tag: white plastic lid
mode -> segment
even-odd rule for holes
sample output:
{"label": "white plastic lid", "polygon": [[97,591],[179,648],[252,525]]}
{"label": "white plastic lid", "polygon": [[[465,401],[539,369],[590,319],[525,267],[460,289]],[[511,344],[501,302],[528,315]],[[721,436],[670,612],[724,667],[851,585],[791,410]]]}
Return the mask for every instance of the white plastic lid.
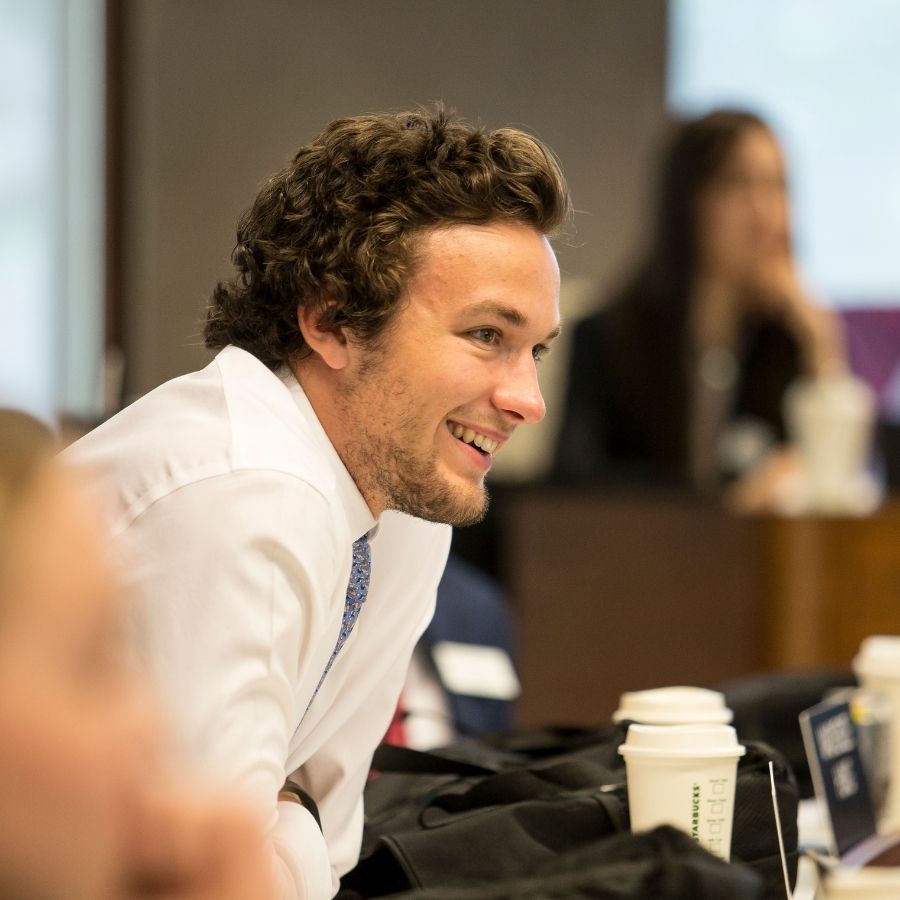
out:
{"label": "white plastic lid", "polygon": [[702,688],[685,686],[674,686],[642,691],[622,693],[618,708],[613,715],[613,722],[630,721],[647,724],[670,725],[702,723],[727,724],[732,721],[733,713],[726,707],[724,695],[718,692]]}
{"label": "white plastic lid", "polygon": [[633,724],[629,726],[625,743],[620,746],[618,752],[625,757],[631,756],[645,758],[736,758],[746,754],[746,748],[738,744],[736,733],[732,726],[720,724],[678,725],[655,725]]}
{"label": "white plastic lid", "polygon": [[867,867],[856,869],[847,869],[837,868],[828,874],[825,884],[825,897],[829,900],[879,900],[895,900],[900,894],[900,868],[890,867]]}
{"label": "white plastic lid", "polygon": [[853,662],[853,668],[856,674],[862,678],[867,677],[900,677],[900,636],[894,635],[877,635],[865,638],[862,642],[858,653]]}

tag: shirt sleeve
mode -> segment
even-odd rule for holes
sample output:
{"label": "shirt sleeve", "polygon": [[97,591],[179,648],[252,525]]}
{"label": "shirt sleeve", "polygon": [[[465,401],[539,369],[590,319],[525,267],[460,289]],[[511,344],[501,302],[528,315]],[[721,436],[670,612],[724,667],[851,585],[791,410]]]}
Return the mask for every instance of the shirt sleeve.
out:
{"label": "shirt sleeve", "polygon": [[247,795],[267,820],[282,897],[321,900],[333,896],[331,866],[325,841],[311,813],[298,804],[276,800],[285,779],[289,743],[305,711],[305,688],[321,669],[330,649],[323,637],[340,567],[333,528],[326,527],[331,515],[323,497],[303,481],[280,473],[247,471],[211,477],[181,488],[150,505],[118,538],[132,595],[134,644],[157,685],[185,750],[207,770]]}
{"label": "shirt sleeve", "polygon": [[369,773],[372,753],[383,737],[393,715],[415,645],[433,615],[437,587],[444,570],[452,529],[389,511],[381,517],[378,532],[372,542],[372,572],[368,598],[354,630],[310,709],[310,751],[291,777],[316,799],[330,850],[335,891],[339,880],[358,860],[363,824],[363,790]]}

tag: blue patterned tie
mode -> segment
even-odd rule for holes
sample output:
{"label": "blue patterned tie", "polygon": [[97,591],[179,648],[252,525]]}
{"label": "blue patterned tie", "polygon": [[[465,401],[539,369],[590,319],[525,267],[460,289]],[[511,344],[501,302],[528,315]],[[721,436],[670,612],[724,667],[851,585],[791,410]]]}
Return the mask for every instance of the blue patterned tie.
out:
{"label": "blue patterned tie", "polygon": [[337,656],[352,630],[367,596],[371,567],[371,558],[368,536],[365,535],[354,542],[353,547],[351,574],[347,590],[344,611],[340,630],[336,645],[314,692],[310,705],[321,687]]}

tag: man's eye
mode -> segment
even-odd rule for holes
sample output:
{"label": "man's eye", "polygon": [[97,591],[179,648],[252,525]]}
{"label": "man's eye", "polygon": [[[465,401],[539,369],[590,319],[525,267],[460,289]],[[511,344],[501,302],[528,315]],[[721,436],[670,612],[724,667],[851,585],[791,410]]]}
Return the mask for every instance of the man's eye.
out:
{"label": "man's eye", "polygon": [[550,347],[546,345],[538,345],[533,348],[532,353],[533,357],[536,362],[540,362],[546,355],[550,351]]}
{"label": "man's eye", "polygon": [[489,345],[495,344],[499,339],[499,334],[494,328],[480,328],[471,332],[471,335],[479,342]]}

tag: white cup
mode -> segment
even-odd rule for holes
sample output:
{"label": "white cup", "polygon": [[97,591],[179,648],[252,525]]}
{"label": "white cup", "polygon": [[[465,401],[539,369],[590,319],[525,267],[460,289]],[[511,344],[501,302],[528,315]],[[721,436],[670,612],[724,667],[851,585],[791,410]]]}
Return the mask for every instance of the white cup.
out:
{"label": "white cup", "polygon": [[900,636],[877,635],[865,638],[853,663],[853,669],[862,686],[867,690],[883,698],[889,710],[889,785],[879,830],[885,832],[900,828]]}
{"label": "white cup", "polygon": [[665,725],[694,724],[729,724],[733,717],[731,710],[726,707],[724,694],[703,688],[684,686],[673,686],[649,690],[623,693],[620,698],[619,707],[613,714],[613,722],[631,721],[644,724]]}
{"label": "white cup", "polygon": [[900,868],[874,867],[855,869],[833,869],[824,879],[824,900],[896,900],[900,895]]}
{"label": "white cup", "polygon": [[631,826],[633,833],[666,824],[679,828],[715,855],[726,861],[730,858],[731,839],[738,758],[747,751],[738,744],[734,727],[720,724],[678,725],[652,725],[632,724],[618,752],[625,758]]}
{"label": "white cup", "polygon": [[794,382],[785,394],[784,403],[785,417],[792,441],[804,462],[806,481],[803,506],[809,511],[830,514],[850,514],[865,511],[871,506],[873,488],[865,472],[870,450],[876,406],[874,394],[865,383],[850,374],[816,378],[805,378]]}

